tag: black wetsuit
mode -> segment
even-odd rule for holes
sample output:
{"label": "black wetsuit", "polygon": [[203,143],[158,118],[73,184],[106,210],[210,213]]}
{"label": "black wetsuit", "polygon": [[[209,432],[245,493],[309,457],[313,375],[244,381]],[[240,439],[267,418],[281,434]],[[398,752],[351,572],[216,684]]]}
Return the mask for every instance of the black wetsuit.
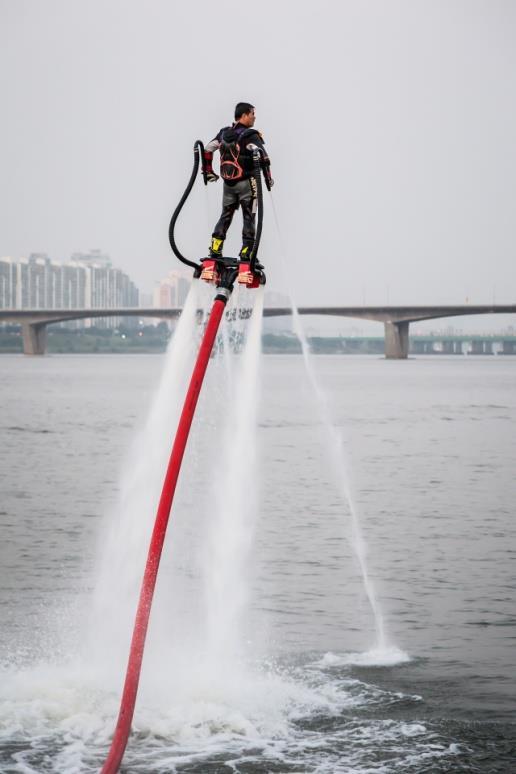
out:
{"label": "black wetsuit", "polygon": [[238,141],[240,146],[239,162],[242,168],[242,175],[236,180],[224,180],[223,201],[222,213],[214,229],[212,236],[217,239],[224,240],[235,213],[239,206],[242,208],[243,219],[242,242],[243,248],[251,249],[253,245],[255,236],[256,194],[256,182],[254,176],[253,154],[248,146],[253,143],[262,151],[265,164],[269,164],[262,137],[258,130],[236,123],[232,126],[222,128],[213,140],[207,144],[206,151],[211,153],[220,148],[222,142],[229,143]]}

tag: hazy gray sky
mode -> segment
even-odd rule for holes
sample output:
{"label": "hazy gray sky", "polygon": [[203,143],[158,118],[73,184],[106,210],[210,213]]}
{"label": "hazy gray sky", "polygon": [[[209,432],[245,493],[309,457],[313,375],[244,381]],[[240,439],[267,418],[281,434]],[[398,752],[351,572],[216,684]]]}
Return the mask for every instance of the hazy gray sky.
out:
{"label": "hazy gray sky", "polygon": [[[516,302],[516,3],[511,0],[376,0],[260,1],[179,2],[161,0],[0,0],[0,254],[20,257],[40,250],[61,261],[75,251],[99,246],[146,291],[176,263],[167,243],[168,218],[190,175],[193,142],[198,136],[206,141],[231,119],[235,101],[253,101],[273,161],[274,197],[298,300],[304,303],[465,302]],[[200,181],[177,236],[192,258],[205,253],[219,208],[220,183],[205,191]],[[268,199],[262,259],[267,265],[271,286],[281,290],[279,243]],[[241,221],[238,213],[233,231],[236,250]]]}

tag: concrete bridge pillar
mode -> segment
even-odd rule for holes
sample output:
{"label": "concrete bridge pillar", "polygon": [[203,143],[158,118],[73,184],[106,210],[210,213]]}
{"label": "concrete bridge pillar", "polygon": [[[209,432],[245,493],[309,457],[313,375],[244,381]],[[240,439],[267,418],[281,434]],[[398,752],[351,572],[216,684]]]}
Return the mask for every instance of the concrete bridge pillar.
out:
{"label": "concrete bridge pillar", "polygon": [[409,321],[401,321],[399,322],[384,322],[385,332],[385,357],[388,359],[405,359],[408,357],[409,341]]}
{"label": "concrete bridge pillar", "polygon": [[46,350],[47,336],[47,327],[46,323],[22,323],[22,330],[23,350],[25,355],[44,355]]}

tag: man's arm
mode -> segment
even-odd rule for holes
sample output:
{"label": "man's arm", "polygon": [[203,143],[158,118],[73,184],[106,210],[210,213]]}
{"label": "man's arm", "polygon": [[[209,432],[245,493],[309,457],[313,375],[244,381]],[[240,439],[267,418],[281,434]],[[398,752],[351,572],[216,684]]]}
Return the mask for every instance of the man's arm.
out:
{"label": "man's arm", "polygon": [[208,182],[214,182],[220,178],[213,170],[212,164],[213,162],[213,154],[220,146],[220,131],[219,134],[208,143],[205,147],[203,157],[202,170]]}
{"label": "man's arm", "polygon": [[251,140],[252,143],[259,147],[261,158],[261,166],[268,191],[275,184],[271,174],[270,163],[270,159],[265,148],[265,145],[262,134],[258,130]]}
{"label": "man's arm", "polygon": [[220,131],[219,134],[209,142],[207,144],[205,147],[205,151],[206,151],[212,154],[219,148],[221,143],[220,138]]}

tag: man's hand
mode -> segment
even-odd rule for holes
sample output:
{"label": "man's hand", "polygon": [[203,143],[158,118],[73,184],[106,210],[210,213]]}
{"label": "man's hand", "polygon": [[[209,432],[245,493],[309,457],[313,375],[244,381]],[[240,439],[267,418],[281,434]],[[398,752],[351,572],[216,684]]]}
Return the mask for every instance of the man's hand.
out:
{"label": "man's hand", "polygon": [[269,186],[271,189],[274,185],[274,179],[270,178],[269,179]]}
{"label": "man's hand", "polygon": [[207,182],[216,182],[219,178],[219,177],[216,173],[212,172],[210,172],[206,174],[206,178]]}

